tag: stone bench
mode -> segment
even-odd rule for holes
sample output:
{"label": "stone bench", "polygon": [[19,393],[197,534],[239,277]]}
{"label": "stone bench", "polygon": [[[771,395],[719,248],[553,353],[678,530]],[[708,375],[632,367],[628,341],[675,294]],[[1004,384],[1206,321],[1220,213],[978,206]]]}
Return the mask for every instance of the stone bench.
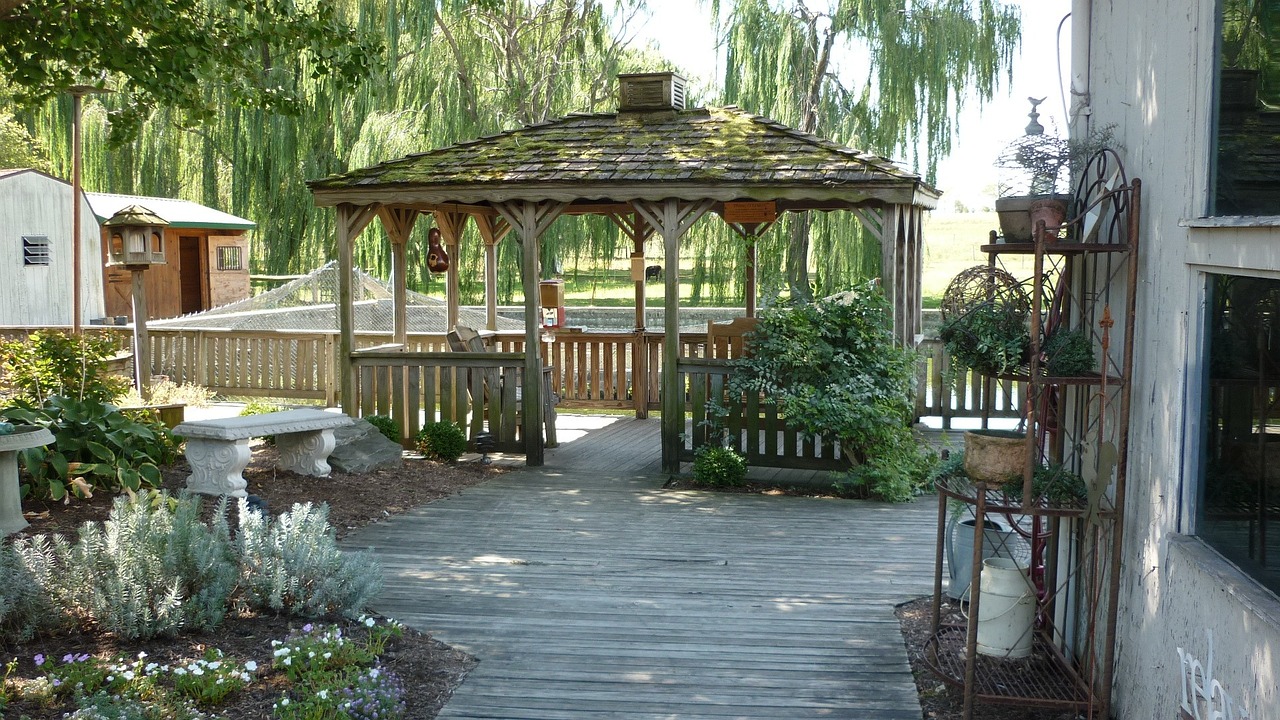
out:
{"label": "stone bench", "polygon": [[246,482],[242,474],[251,457],[248,442],[250,438],[274,435],[279,453],[279,468],[307,475],[327,477],[331,470],[327,460],[335,445],[333,429],[352,424],[352,419],[343,414],[310,409],[295,409],[261,414],[219,419],[183,422],[173,429],[174,434],[186,439],[185,454],[192,471],[187,480],[187,488],[195,492],[213,495],[246,496]]}

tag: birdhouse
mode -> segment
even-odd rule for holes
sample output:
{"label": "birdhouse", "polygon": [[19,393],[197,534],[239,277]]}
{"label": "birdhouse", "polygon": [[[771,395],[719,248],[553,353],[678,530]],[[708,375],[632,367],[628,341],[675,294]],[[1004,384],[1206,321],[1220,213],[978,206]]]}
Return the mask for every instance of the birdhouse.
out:
{"label": "birdhouse", "polygon": [[146,208],[136,205],[124,207],[103,224],[109,228],[108,266],[146,266],[165,263],[164,227],[170,224]]}

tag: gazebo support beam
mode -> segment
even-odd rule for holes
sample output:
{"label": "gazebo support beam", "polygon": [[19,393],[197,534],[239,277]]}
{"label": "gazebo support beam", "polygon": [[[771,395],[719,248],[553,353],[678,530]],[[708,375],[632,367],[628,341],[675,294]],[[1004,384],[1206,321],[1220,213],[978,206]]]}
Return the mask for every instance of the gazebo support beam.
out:
{"label": "gazebo support beam", "polygon": [[416,209],[402,206],[394,207],[384,206],[378,209],[378,215],[391,243],[392,255],[392,272],[394,311],[393,320],[393,342],[405,349],[407,342],[407,276],[406,245],[419,213]]}
{"label": "gazebo support beam", "polygon": [[446,309],[447,313],[446,330],[452,330],[456,328],[459,312],[459,287],[460,241],[469,215],[461,212],[437,211],[434,214],[436,225],[440,230],[447,253],[450,259],[446,275]]}
{"label": "gazebo support beam", "polygon": [[679,386],[678,364],[680,355],[679,328],[679,279],[680,239],[698,219],[713,207],[714,203],[708,200],[693,203],[669,199],[658,202],[637,201],[633,203],[639,217],[645,220],[663,237],[665,296],[662,384],[662,471],[673,475],[679,472],[681,443],[684,427],[684,395]]}
{"label": "gazebo support beam", "polygon": [[338,382],[343,412],[352,417],[356,416],[356,381],[352,367],[352,354],[354,350],[353,280],[354,268],[353,253],[355,239],[373,218],[379,206],[375,204],[358,206],[344,203],[337,206],[337,236],[339,292],[338,305],[339,331],[339,355]]}
{"label": "gazebo support beam", "polygon": [[746,276],[744,282],[744,294],[745,316],[752,317],[756,316],[757,294],[757,244],[759,239],[770,229],[775,225],[776,221],[758,223],[725,223],[747,242],[746,253]]}
{"label": "gazebo support beam", "polygon": [[541,466],[544,462],[544,447],[542,429],[542,395],[539,293],[539,238],[564,209],[566,203],[552,201],[539,203],[524,201],[494,203],[497,210],[517,234],[523,253],[522,273],[525,311],[525,363],[522,390],[522,432],[525,446],[526,466]]}
{"label": "gazebo support beam", "polygon": [[476,215],[475,219],[478,230],[484,242],[484,271],[486,318],[487,330],[497,331],[497,245],[512,229],[504,218],[496,218],[486,215]]}

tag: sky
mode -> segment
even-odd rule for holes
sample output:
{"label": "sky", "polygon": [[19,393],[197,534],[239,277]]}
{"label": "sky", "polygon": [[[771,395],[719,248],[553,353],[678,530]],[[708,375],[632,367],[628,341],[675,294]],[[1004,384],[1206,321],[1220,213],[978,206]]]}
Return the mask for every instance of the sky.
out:
{"label": "sky", "polygon": [[[1059,23],[1070,10],[1070,0],[1016,0],[1023,17],[1022,43],[1014,62],[1013,82],[1003,84],[994,99],[982,109],[971,99],[957,120],[951,155],[939,165],[937,185],[944,194],[938,212],[950,211],[957,201],[973,209],[993,204],[997,176],[994,162],[1003,147],[1024,133],[1030,107],[1027,97],[1048,98],[1039,108],[1041,125],[1065,135],[1063,98],[1067,91],[1070,62],[1069,21],[1062,31],[1061,52],[1062,80],[1059,84],[1056,54]],[[637,47],[653,42],[664,55],[693,76],[686,79],[704,88],[715,81],[718,57],[709,12],[705,4],[694,0],[648,0],[649,18],[639,17],[629,26]]]}

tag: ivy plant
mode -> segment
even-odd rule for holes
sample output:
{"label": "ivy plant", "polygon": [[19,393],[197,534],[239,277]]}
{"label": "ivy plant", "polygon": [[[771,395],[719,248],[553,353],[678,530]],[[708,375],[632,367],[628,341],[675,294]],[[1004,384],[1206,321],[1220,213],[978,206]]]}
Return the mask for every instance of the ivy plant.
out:
{"label": "ivy plant", "polygon": [[856,467],[838,484],[840,488],[854,494],[896,501],[908,500],[918,492],[931,464],[921,453],[911,428],[917,355],[895,343],[887,298],[870,282],[856,289],[821,299],[771,307],[760,313],[756,330],[747,337],[750,353],[731,362],[735,370],[729,385],[734,394],[758,393],[776,405],[779,415],[804,432],[829,435],[839,440],[842,451],[853,459]]}

